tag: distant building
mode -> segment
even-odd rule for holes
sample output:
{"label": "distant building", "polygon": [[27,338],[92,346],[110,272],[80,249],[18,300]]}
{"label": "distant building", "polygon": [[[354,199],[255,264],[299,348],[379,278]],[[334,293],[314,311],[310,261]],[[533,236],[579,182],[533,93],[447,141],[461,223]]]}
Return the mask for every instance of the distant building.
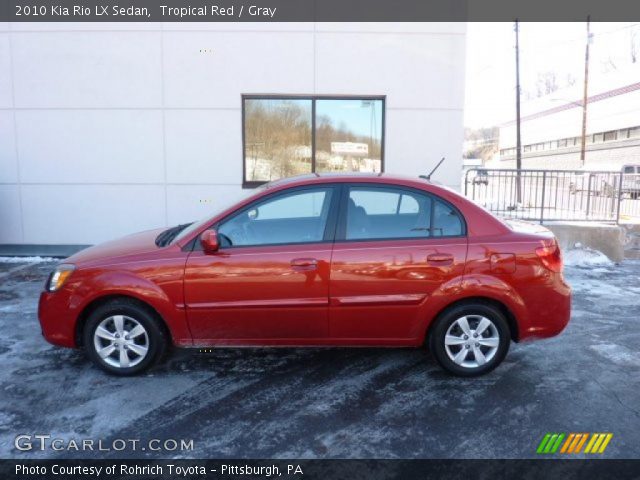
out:
{"label": "distant building", "polygon": [[[586,151],[584,169],[619,170],[623,164],[640,163],[640,77],[640,66],[635,66],[631,69],[603,76],[590,83],[587,108]],[[565,169],[578,169],[583,167],[580,157],[582,126],[582,82],[577,82],[574,86],[524,104],[521,119],[522,168]],[[499,161],[491,165],[506,168],[515,168],[516,150],[516,120],[500,126]]]}
{"label": "distant building", "polygon": [[483,160],[480,158],[463,158],[463,166],[462,164],[463,173],[472,168],[479,168],[483,166]]}

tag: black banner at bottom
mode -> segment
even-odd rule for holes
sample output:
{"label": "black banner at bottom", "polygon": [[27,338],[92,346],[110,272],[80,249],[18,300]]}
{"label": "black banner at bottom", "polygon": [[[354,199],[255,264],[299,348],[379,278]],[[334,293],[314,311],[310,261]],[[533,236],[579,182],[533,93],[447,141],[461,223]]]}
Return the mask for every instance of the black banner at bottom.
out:
{"label": "black banner at bottom", "polygon": [[268,479],[273,478],[314,480],[347,479],[351,480],[414,479],[515,479],[521,480],[530,479],[610,479],[623,480],[640,478],[640,460],[555,460],[551,459],[529,460],[94,460],[6,460],[0,460],[0,476],[1,480],[16,479],[58,480],[121,479],[131,480],[146,479]]}

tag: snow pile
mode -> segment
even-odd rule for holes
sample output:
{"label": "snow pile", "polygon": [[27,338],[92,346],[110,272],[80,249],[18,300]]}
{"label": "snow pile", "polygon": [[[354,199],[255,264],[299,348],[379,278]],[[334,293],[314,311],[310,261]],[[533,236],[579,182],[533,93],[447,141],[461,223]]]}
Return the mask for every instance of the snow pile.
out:
{"label": "snow pile", "polygon": [[50,257],[30,256],[32,257],[4,257],[0,256],[0,263],[33,263],[55,262],[58,261],[57,259]]}
{"label": "snow pile", "polygon": [[605,255],[600,251],[588,248],[576,248],[563,251],[563,260],[565,265],[570,266],[579,267],[602,266],[608,266],[613,265],[613,262]]}

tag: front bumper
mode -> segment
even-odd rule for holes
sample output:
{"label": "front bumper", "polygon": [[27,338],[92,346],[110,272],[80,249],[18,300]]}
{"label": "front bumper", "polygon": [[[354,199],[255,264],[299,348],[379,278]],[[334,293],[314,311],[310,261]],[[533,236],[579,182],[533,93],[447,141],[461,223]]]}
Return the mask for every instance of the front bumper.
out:
{"label": "front bumper", "polygon": [[70,295],[64,288],[56,292],[50,292],[44,291],[40,294],[38,309],[38,318],[41,326],[41,330],[44,337],[49,343],[60,346],[73,348],[77,347],[76,340],[76,324],[78,313],[72,304]]}

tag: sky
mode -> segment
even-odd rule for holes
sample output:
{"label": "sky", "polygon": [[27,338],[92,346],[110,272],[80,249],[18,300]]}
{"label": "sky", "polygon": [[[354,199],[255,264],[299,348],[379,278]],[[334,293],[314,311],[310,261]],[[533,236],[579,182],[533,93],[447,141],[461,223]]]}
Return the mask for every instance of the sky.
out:
{"label": "sky", "polygon": [[342,122],[349,127],[350,131],[357,135],[361,135],[381,139],[382,111],[382,101],[378,100],[365,102],[361,101],[347,100],[319,100],[316,104],[316,115],[319,116],[325,115],[331,118],[335,127],[339,128]]}
{"label": "sky", "polygon": [[[467,32],[465,105],[465,126],[473,128],[497,125],[515,118],[515,36],[513,23],[476,23],[468,23]],[[568,84],[568,78],[573,78],[575,90],[582,85],[584,77],[584,62],[586,35],[586,22],[564,23],[528,23],[520,23],[520,75],[523,94],[520,101],[525,102],[527,92],[535,93],[538,74],[549,71],[555,72],[559,85]],[[592,41],[590,49],[590,80],[605,80],[631,65],[630,43],[636,42],[640,63],[640,23],[603,23],[591,23]],[[575,99],[558,98],[559,101]]]}

